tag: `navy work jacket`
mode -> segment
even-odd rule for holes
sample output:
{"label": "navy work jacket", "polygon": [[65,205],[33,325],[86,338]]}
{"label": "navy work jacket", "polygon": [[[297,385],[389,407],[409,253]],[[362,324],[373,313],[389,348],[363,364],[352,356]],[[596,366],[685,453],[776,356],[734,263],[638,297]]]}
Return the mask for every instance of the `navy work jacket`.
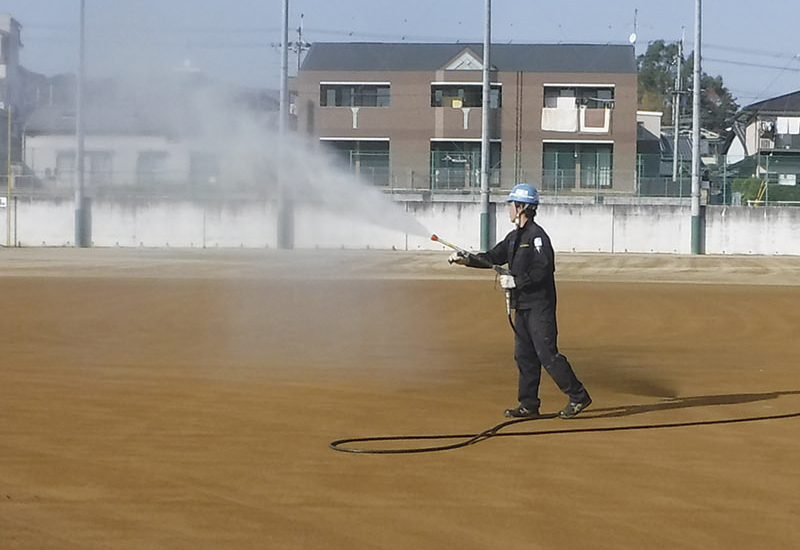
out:
{"label": "navy work jacket", "polygon": [[496,265],[506,265],[515,279],[516,288],[511,291],[511,306],[518,310],[531,309],[543,314],[555,314],[556,302],[554,253],[548,234],[531,219],[525,225],[512,231],[500,242],[487,252],[474,254],[472,260],[467,265],[486,268]]}

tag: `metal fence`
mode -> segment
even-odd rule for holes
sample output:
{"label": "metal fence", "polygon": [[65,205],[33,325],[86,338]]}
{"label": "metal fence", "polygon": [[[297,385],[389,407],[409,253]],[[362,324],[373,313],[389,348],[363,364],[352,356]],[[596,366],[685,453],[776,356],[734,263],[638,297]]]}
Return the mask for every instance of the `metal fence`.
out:
{"label": "metal fence", "polygon": [[[681,164],[674,180],[671,173],[671,162],[666,162],[658,155],[638,155],[635,171],[616,171],[603,167],[580,167],[572,169],[523,169],[511,158],[504,167],[495,167],[490,170],[490,188],[494,191],[509,189],[516,183],[527,181],[539,187],[543,195],[558,196],[575,195],[601,197],[605,195],[683,199],[691,196],[690,165]],[[454,152],[436,151],[431,153],[429,165],[418,170],[395,166],[390,152],[363,151],[351,153],[343,158],[342,169],[358,176],[363,182],[392,193],[424,192],[428,197],[433,194],[475,196],[481,194],[480,153],[461,151],[457,156]],[[258,181],[228,181],[224,178],[196,178],[190,173],[163,173],[145,184],[133,174],[116,172],[97,174],[88,169],[84,179],[85,191],[90,197],[172,197],[177,199],[215,197],[240,197],[269,198],[275,193],[277,175],[268,171],[260,174]],[[8,191],[0,196],[12,193],[16,196],[68,197],[74,194],[75,174],[74,170],[55,175],[35,176],[29,172],[15,171],[9,187],[7,176],[0,176],[0,185]],[[735,175],[722,168],[711,167],[703,173],[703,189],[710,204],[747,204],[753,197],[737,195],[732,185]],[[791,187],[776,176],[755,204],[795,205],[797,196],[787,193]],[[790,186],[800,192],[800,187]]]}
{"label": "metal fence", "polygon": [[349,151],[349,169],[364,181],[374,186],[383,187],[389,186],[391,181],[391,158],[389,152],[355,151]]}

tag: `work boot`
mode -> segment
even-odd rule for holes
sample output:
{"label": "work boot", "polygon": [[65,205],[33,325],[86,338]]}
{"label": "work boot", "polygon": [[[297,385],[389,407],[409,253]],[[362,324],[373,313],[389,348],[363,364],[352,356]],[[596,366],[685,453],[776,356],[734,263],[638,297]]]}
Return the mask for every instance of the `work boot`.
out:
{"label": "work boot", "polygon": [[587,398],[584,402],[569,402],[559,413],[559,417],[566,419],[573,418],[590,405],[592,402],[591,398]]}
{"label": "work boot", "polygon": [[520,404],[519,406],[513,409],[509,409],[505,410],[504,415],[511,418],[536,418],[540,417],[539,411],[537,410],[530,409]]}

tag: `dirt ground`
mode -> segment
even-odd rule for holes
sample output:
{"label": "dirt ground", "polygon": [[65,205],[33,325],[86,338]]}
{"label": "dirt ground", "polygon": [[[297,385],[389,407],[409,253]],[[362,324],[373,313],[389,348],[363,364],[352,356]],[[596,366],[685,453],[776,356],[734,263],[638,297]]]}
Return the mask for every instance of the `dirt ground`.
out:
{"label": "dirt ground", "polygon": [[[182,549],[630,549],[719,549],[794,548],[800,539],[800,365],[800,258],[558,255],[560,347],[594,397],[594,405],[575,420],[546,419],[503,425],[494,436],[454,450],[395,454],[346,453],[328,448],[332,440],[381,436],[459,435],[463,438],[350,442],[348,449],[400,449],[451,444],[505,422],[501,411],[516,404],[516,372],[502,295],[491,272],[446,265],[447,252],[0,249],[0,548],[5,550]],[[545,374],[541,391],[544,412],[556,412],[566,401]]]}

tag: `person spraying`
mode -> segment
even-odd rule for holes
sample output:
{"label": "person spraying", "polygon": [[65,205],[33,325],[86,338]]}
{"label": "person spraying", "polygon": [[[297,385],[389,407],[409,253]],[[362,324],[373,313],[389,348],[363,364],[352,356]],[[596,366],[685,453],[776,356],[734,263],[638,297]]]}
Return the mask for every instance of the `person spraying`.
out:
{"label": "person spraying", "polygon": [[514,187],[508,197],[509,217],[516,227],[500,242],[485,253],[470,253],[458,249],[448,258],[448,262],[478,268],[489,268],[508,264],[507,272],[499,277],[500,284],[510,295],[510,305],[515,311],[515,339],[514,356],[519,370],[518,393],[519,406],[505,410],[505,416],[515,418],[536,418],[540,416],[539,387],[542,367],[547,371],[562,392],[568,396],[568,404],[557,414],[562,418],[573,418],[592,403],[590,396],[575,374],[567,358],[558,351],[557,342],[556,299],[554,252],[548,234],[534,220],[539,203],[539,193],[533,185],[522,183]]}

